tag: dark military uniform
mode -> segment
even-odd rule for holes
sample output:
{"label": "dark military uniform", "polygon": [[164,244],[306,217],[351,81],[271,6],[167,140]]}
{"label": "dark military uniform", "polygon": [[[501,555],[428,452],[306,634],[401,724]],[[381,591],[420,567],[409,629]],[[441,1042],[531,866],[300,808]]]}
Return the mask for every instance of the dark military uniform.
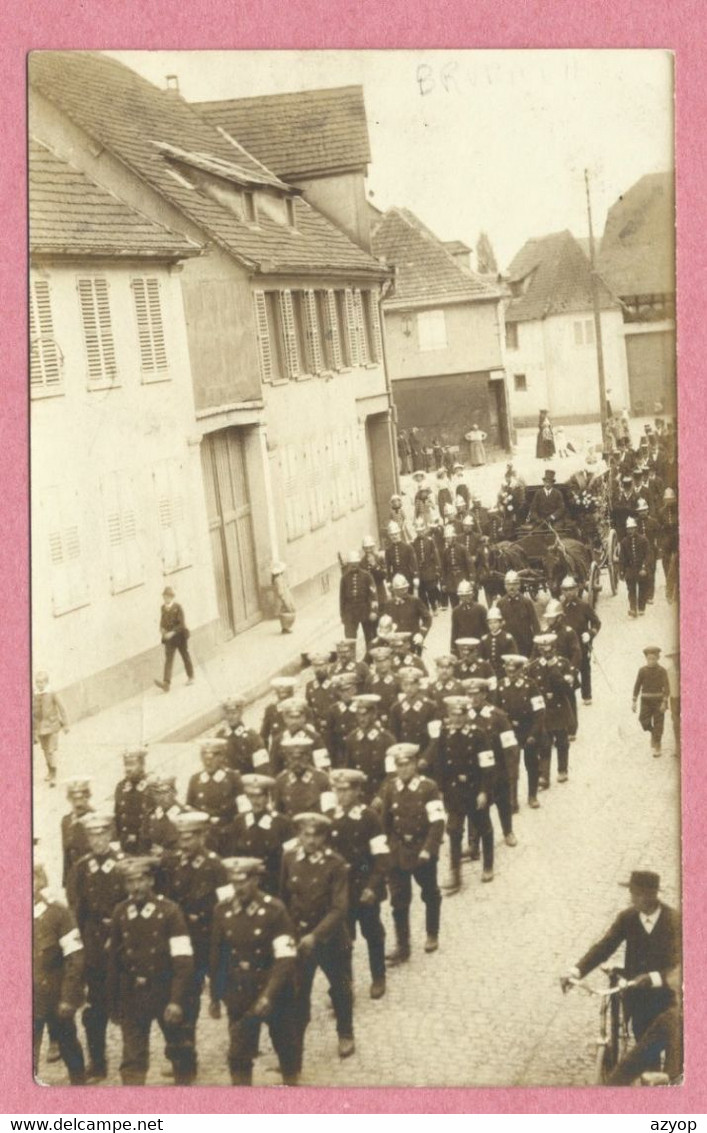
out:
{"label": "dark military uniform", "polygon": [[359,626],[361,624],[367,646],[375,635],[375,627],[378,611],[378,596],[375,582],[370,573],[359,565],[351,565],[345,569],[341,579],[339,595],[340,615],[344,628],[345,638],[356,638]]}
{"label": "dark military uniform", "polygon": [[491,698],[495,696],[498,680],[495,668],[490,660],[477,656],[476,658],[462,659],[457,663],[456,672],[457,679],[461,682],[473,679],[481,679],[488,682],[488,693]]}
{"label": "dark military uniform", "polygon": [[73,870],[70,882],[77,922],[84,944],[84,979],[87,995],[87,1005],[82,1014],[92,1071],[103,1077],[106,1071],[106,1032],[109,1014],[107,997],[108,949],[112,916],[117,904],[125,898],[125,889],[118,863],[126,857],[122,852],[102,855],[89,854],[79,860]]}
{"label": "dark military uniform", "polygon": [[524,675],[513,678],[503,677],[499,683],[497,695],[499,707],[507,714],[524,755],[524,761],[528,778],[528,801],[536,800],[538,791],[539,769],[539,760],[544,730],[545,705],[543,698],[535,684]]}
{"label": "dark military uniform", "polygon": [[499,598],[497,605],[504,619],[504,631],[512,636],[518,648],[504,650],[504,652],[519,653],[527,657],[531,656],[533,649],[533,637],[540,633],[540,625],[533,601],[526,595],[521,594],[514,596],[507,594]]}
{"label": "dark military uniform", "polygon": [[435,702],[419,692],[411,697],[401,695],[390,711],[390,729],[398,742],[412,743],[420,746],[420,754],[423,759],[424,754],[430,740],[428,726],[432,721],[439,720],[440,712]]}
{"label": "dark military uniform", "polygon": [[199,850],[191,853],[177,852],[169,854],[161,861],[160,876],[160,888],[165,896],[178,905],[184,916],[192,947],[194,958],[193,972],[187,982],[181,1005],[183,1009],[182,1065],[184,1078],[191,1082],[196,1078],[197,1060],[195,1034],[200,1011],[201,994],[209,967],[209,955],[212,921],[218,900],[223,899],[230,893],[227,873],[219,857],[213,852]]}
{"label": "dark military uniform", "polygon": [[429,533],[424,533],[417,536],[412,544],[418,561],[419,569],[419,597],[431,610],[436,610],[439,604],[439,580],[441,569],[440,559],[435,540]]}
{"label": "dark military uniform", "polygon": [[356,693],[362,693],[369,675],[369,669],[367,664],[363,661],[357,661],[351,657],[337,658],[332,667],[330,675],[332,678],[344,674],[355,673],[356,681]]}
{"label": "dark military uniform", "polygon": [[[467,822],[473,827],[482,844],[484,870],[492,871],[494,863],[494,836],[490,818],[490,811],[496,772],[495,759],[486,732],[475,723],[465,723],[461,728],[451,728],[445,723],[434,745],[432,761],[434,777],[442,792],[447,813],[447,831],[449,835],[452,872],[460,869],[464,827]],[[480,793],[487,794],[487,804],[480,808],[477,801]]]}
{"label": "dark military uniform", "polygon": [[190,779],[186,797],[187,805],[209,815],[209,827],[206,840],[207,847],[219,852],[220,838],[225,827],[232,822],[238,810],[238,796],[244,796],[240,774],[228,768],[219,768],[212,772],[203,771],[195,773]]}
{"label": "dark military uniform", "polygon": [[[438,788],[431,779],[416,774],[407,784],[400,777],[391,775],[380,788],[379,796],[383,828],[390,848],[390,865],[389,881],[392,913],[399,949],[409,955],[410,941],[409,910],[412,898],[412,878],[417,882],[425,908],[426,933],[435,939],[439,934],[441,903],[441,896],[437,880],[437,862],[444,831],[445,814]],[[419,860],[423,851],[430,856]]]}
{"label": "dark military uniform", "polygon": [[416,668],[422,676],[427,676],[427,669],[420,656],[410,651],[403,653],[395,653],[392,660],[393,667],[395,671],[408,667]]}
{"label": "dark military uniform", "polygon": [[386,580],[387,574],[385,562],[385,555],[381,552],[370,552],[364,549],[361,565],[372,577],[376,586],[377,597],[379,608],[386,599]]}
{"label": "dark military uniform", "polygon": [[[62,885],[66,888],[72,868],[78,860],[89,852],[90,848],[85,829],[81,821],[81,817],[72,811],[61,818],[61,826],[62,856],[63,863],[62,874]],[[91,813],[91,809],[83,813]]]}
{"label": "dark military uniform", "polygon": [[396,742],[394,734],[384,728],[376,721],[368,728],[355,727],[346,737],[344,766],[361,771],[366,775],[367,779],[364,789],[366,801],[370,801],[377,793],[380,785],[386,777],[386,750]]}
{"label": "dark military uniform", "polygon": [[619,564],[622,577],[626,584],[630,611],[633,615],[644,612],[650,586],[650,577],[652,561],[650,545],[647,538],[639,533],[637,528],[630,529],[621,541],[619,552]]}
{"label": "dark military uniform", "polygon": [[274,737],[271,750],[270,765],[274,775],[278,774],[286,767],[287,761],[282,741],[305,738],[312,741],[311,756],[312,764],[320,770],[325,770],[330,766],[331,760],[327,742],[322,734],[311,724],[305,723],[302,727],[298,727],[295,731],[291,731],[289,727],[285,727]]}
{"label": "dark military uniform", "polygon": [[391,709],[397,698],[400,691],[399,679],[393,672],[380,676],[373,667],[364,690],[368,694],[373,694],[380,697],[380,704],[378,708],[378,717],[382,726],[387,726]]}
{"label": "dark military uniform", "polygon": [[455,642],[460,638],[474,638],[479,640],[488,632],[487,609],[479,602],[461,602],[452,610],[451,621],[451,652],[456,653]]}
{"label": "dark military uniform", "polygon": [[[402,597],[395,597],[383,606],[383,614],[391,617],[397,633],[409,633],[414,636],[420,635],[423,639],[429,631],[432,620],[430,609],[422,599],[407,594]],[[411,647],[414,652],[421,653],[422,643],[413,643]]]}
{"label": "dark military uniform", "polygon": [[657,563],[659,556],[660,527],[656,519],[648,514],[637,511],[637,531],[647,539],[650,547],[650,560],[647,599],[647,603],[653,603],[655,595],[655,579]]}
{"label": "dark military uniform", "polygon": [[[275,739],[279,733],[283,731],[285,727],[284,719],[280,707],[282,701],[270,702],[265,709],[260,729],[260,733],[269,751],[271,751]],[[308,709],[307,716],[309,722],[310,713]]]}
{"label": "dark military uniform", "polygon": [[572,598],[563,602],[565,620],[578,636],[581,650],[580,669],[581,695],[584,700],[590,700],[592,696],[591,663],[592,639],[601,629],[601,621],[589,603],[579,598]]}
{"label": "dark military uniform", "polygon": [[124,852],[136,855],[144,853],[149,849],[149,844],[145,843],[143,835],[144,823],[151,809],[151,803],[146,776],[135,782],[125,777],[117,784],[115,794],[115,820],[117,837]]}
{"label": "dark military uniform", "polygon": [[639,668],[633,690],[633,701],[635,702],[640,694],[639,722],[643,730],[651,733],[651,742],[654,752],[660,752],[664,726],[664,717],[670,698],[670,689],[667,671],[661,664],[652,666],[646,665]]}
{"label": "dark military uniform", "polygon": [[446,606],[448,601],[454,609],[458,603],[457,589],[459,584],[462,580],[470,580],[472,576],[472,567],[467,552],[460,542],[455,542],[445,545],[442,555],[442,563],[441,584],[444,604]]}
{"label": "dark military uniform", "polygon": [[282,814],[268,811],[257,817],[253,812],[249,811],[237,816],[230,826],[226,828],[221,840],[221,852],[224,857],[237,856],[261,859],[265,867],[265,873],[259,880],[260,887],[265,892],[276,896],[279,891],[280,872],[283,847],[294,835],[294,828],[290,818]]}
{"label": "dark military uniform", "polygon": [[152,1022],[156,1020],[165,1038],[165,1054],[173,1064],[176,1084],[188,1084],[192,1080],[193,1046],[183,1023],[166,1023],[163,1010],[171,1003],[183,1007],[194,969],[193,950],[183,914],[174,902],[160,895],[153,895],[139,905],[129,899],[119,903],[112,917],[109,957],[108,1000],[112,1014],[119,1018],[123,1036],[123,1055],[120,1070],[124,1085],[144,1085],[149,1063],[149,1039]]}
{"label": "dark military uniform", "polygon": [[426,690],[426,694],[435,704],[438,710],[439,718],[441,718],[444,712],[444,698],[451,696],[457,696],[461,694],[463,690],[459,680],[454,677],[446,679],[438,679],[428,686]]}
{"label": "dark military uniform", "polygon": [[331,999],[336,1019],[336,1027],[339,1038],[353,1038],[353,1007],[351,942],[347,928],[348,904],[348,866],[339,854],[327,847],[308,855],[300,846],[283,854],[281,885],[281,894],[292,919],[297,942],[306,936],[313,936],[316,942],[313,951],[299,956],[297,966],[295,1014],[299,1040],[298,1071],[301,1067],[304,1035],[310,1019],[312,987],[317,968],[321,968],[329,982]]}
{"label": "dark military uniform", "polygon": [[504,654],[515,654],[519,652],[515,639],[509,632],[502,630],[496,634],[487,633],[482,637],[479,648],[479,657],[489,662],[497,679],[503,675],[504,669],[502,658]]}
{"label": "dark military uniform", "polygon": [[316,676],[305,685],[305,698],[313,719],[315,729],[322,734],[326,731],[328,716],[331,709],[337,701],[337,691],[330,677],[321,678]]}
{"label": "dark military uniform", "polygon": [[611,512],[611,519],[612,525],[615,529],[620,540],[624,538],[626,534],[626,521],[631,516],[635,516],[637,498],[632,489],[626,491],[620,487],[613,497]]}
{"label": "dark military uniform", "polygon": [[412,545],[402,542],[392,543],[385,549],[385,563],[389,582],[397,574],[401,574],[407,579],[411,594],[414,579],[418,577],[418,565],[416,555]]}
{"label": "dark military uniform", "polygon": [[335,768],[345,766],[346,752],[346,738],[357,723],[357,716],[353,706],[342,701],[337,701],[331,709],[328,717],[326,731],[328,746],[331,753],[332,763]]}
{"label": "dark military uniform", "polygon": [[330,793],[328,776],[315,768],[307,768],[301,774],[290,770],[285,770],[278,775],[273,793],[273,804],[276,810],[289,817],[306,812],[316,812],[320,813],[334,805],[335,801]]}
{"label": "dark military uniform", "polygon": [[173,849],[178,841],[178,829],[174,822],[175,817],[189,808],[177,803],[166,809],[159,805],[154,807],[145,818],[140,834],[140,844],[146,846],[149,850],[154,851],[158,848],[165,850]]}
{"label": "dark military uniform", "polygon": [[84,1058],[77,1036],[74,1018],[60,1017],[56,1009],[62,1002],[77,1010],[82,1001],[82,976],[84,957],[81,939],[72,914],[69,909],[59,903],[34,902],[33,937],[33,1039],[35,1075],[37,1071],[42,1038],[45,1026],[49,1029],[52,1039],[58,1043],[60,1054],[67,1068],[71,1085],[83,1084],[85,1075]]}
{"label": "dark military uniform", "polygon": [[221,726],[216,734],[216,738],[225,739],[228,745],[225,754],[225,763],[232,770],[242,775],[252,773],[269,774],[269,758],[263,737],[253,729],[249,729],[242,722],[234,727],[226,722]]}
{"label": "dark military uniform", "polygon": [[520,751],[519,744],[509,717],[502,709],[486,703],[480,710],[469,709],[469,719],[486,732],[494,755],[496,770],[493,800],[496,805],[504,836],[513,835],[512,816],[517,806],[517,788],[519,773]]}
{"label": "dark military uniform", "polygon": [[553,656],[549,658],[540,657],[532,661],[528,667],[528,677],[536,686],[545,704],[545,728],[540,739],[539,766],[539,780],[542,788],[549,788],[551,754],[553,742],[557,749],[557,767],[559,775],[566,775],[568,771],[569,745],[569,731],[573,722],[571,695],[574,678],[570,665],[564,658]]}
{"label": "dark military uniform", "polygon": [[[293,980],[296,956],[292,922],[282,902],[270,895],[257,892],[244,908],[236,899],[220,904],[215,913],[210,953],[210,976],[212,1001],[225,1001],[228,1013],[230,1042],[228,1060],[233,1085],[252,1085],[253,1061],[257,1055],[261,1024],[266,1021],[285,1084],[295,1084],[299,1068],[299,1045],[294,1014]],[[269,1011],[265,1017],[253,1014],[253,1008],[262,997],[269,1001]]]}
{"label": "dark military uniform", "polygon": [[370,806],[355,805],[346,811],[340,806],[333,812],[330,833],[332,846],[349,865],[349,892],[348,925],[351,938],[355,940],[357,923],[367,944],[371,977],[373,981],[385,981],[385,931],[381,922],[380,907],[386,892],[385,880],[389,859],[387,839],[383,833],[380,817]]}

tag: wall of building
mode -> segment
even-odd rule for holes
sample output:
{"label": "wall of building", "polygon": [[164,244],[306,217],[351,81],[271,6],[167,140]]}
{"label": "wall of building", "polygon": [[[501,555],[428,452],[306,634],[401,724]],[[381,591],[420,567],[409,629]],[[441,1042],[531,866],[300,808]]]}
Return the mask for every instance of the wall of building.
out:
{"label": "wall of building", "polygon": [[638,415],[657,413],[656,406],[660,402],[664,412],[672,414],[676,413],[677,392],[675,326],[669,319],[646,323],[632,322],[623,325],[630,394],[630,409]]}
{"label": "wall of building", "polygon": [[[162,588],[172,584],[185,609],[196,651],[214,648],[216,612],[193,401],[178,274],[158,265],[92,264],[93,273],[107,277],[117,376],[109,388],[87,388],[87,358],[77,290],[77,275],[88,275],[84,264],[41,266],[39,275],[49,283],[55,337],[63,358],[63,391],[57,396],[33,398],[31,405],[33,638],[34,665],[49,669],[54,686],[65,690],[71,716],[85,715],[144,688],[160,673],[162,657],[158,628]],[[168,368],[161,381],[143,381],[131,278],[145,275],[159,279]],[[124,518],[116,528],[116,505]],[[165,484],[171,486],[166,503]]]}
{"label": "wall of building", "polygon": [[490,372],[486,372],[471,374],[442,375],[435,378],[417,378],[394,382],[393,391],[399,429],[418,428],[421,439],[427,447],[437,438],[442,445],[458,446],[462,457],[470,451],[465,435],[476,423],[487,435],[487,444],[495,446],[502,444],[496,414],[496,387],[499,383],[490,381]]}
{"label": "wall of building", "polygon": [[500,318],[498,304],[494,302],[449,304],[444,307],[447,343],[446,348],[420,351],[416,318],[417,310],[405,312],[384,307],[387,357],[392,382],[403,379],[494,370],[502,367],[503,361],[501,349]]}
{"label": "wall of building", "polygon": [[350,172],[323,177],[306,179],[300,178],[293,182],[298,188],[302,189],[306,200],[342,230],[356,243],[367,251],[371,249],[369,212],[366,197],[365,170],[355,170]]}

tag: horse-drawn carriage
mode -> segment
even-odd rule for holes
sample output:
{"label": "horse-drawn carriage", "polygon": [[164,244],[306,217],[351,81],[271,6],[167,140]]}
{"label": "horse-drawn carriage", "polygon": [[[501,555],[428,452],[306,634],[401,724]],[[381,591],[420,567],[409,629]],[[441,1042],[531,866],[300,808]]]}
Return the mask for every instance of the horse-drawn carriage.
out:
{"label": "horse-drawn carriage", "polygon": [[479,569],[480,581],[491,600],[503,591],[503,579],[507,571],[514,570],[519,574],[524,589],[534,599],[540,590],[547,590],[554,596],[559,595],[562,579],[567,575],[572,575],[592,606],[596,604],[601,586],[601,570],[606,569],[612,595],[616,593],[618,584],[619,545],[617,534],[611,524],[610,475],[606,471],[592,476],[574,477],[567,483],[553,485],[562,493],[566,515],[557,523],[529,521],[534,494],[542,489],[541,484],[526,487],[523,507],[524,521],[515,524],[512,536],[491,546],[487,544],[481,553]]}

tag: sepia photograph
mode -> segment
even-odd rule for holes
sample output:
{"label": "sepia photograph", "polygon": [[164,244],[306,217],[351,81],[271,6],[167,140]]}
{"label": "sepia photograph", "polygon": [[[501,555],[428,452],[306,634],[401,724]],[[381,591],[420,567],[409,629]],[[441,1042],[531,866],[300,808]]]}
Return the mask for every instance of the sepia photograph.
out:
{"label": "sepia photograph", "polygon": [[674,55],[658,49],[533,50],[31,51],[27,65],[28,283],[32,626],[33,1024],[35,1082],[46,1086],[653,1087],[680,1085],[683,1073],[678,458],[675,245]]}

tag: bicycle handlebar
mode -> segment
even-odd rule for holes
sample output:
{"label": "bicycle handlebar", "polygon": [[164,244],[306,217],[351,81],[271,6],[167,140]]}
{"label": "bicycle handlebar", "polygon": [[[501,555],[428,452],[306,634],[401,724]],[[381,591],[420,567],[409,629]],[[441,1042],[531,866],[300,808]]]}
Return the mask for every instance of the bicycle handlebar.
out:
{"label": "bicycle handlebar", "polygon": [[636,986],[636,980],[627,981],[622,979],[615,987],[599,989],[585,983],[581,980],[574,977],[569,977],[567,982],[571,986],[577,987],[581,990],[588,994],[599,997],[610,997],[614,995],[622,993],[628,989]]}

